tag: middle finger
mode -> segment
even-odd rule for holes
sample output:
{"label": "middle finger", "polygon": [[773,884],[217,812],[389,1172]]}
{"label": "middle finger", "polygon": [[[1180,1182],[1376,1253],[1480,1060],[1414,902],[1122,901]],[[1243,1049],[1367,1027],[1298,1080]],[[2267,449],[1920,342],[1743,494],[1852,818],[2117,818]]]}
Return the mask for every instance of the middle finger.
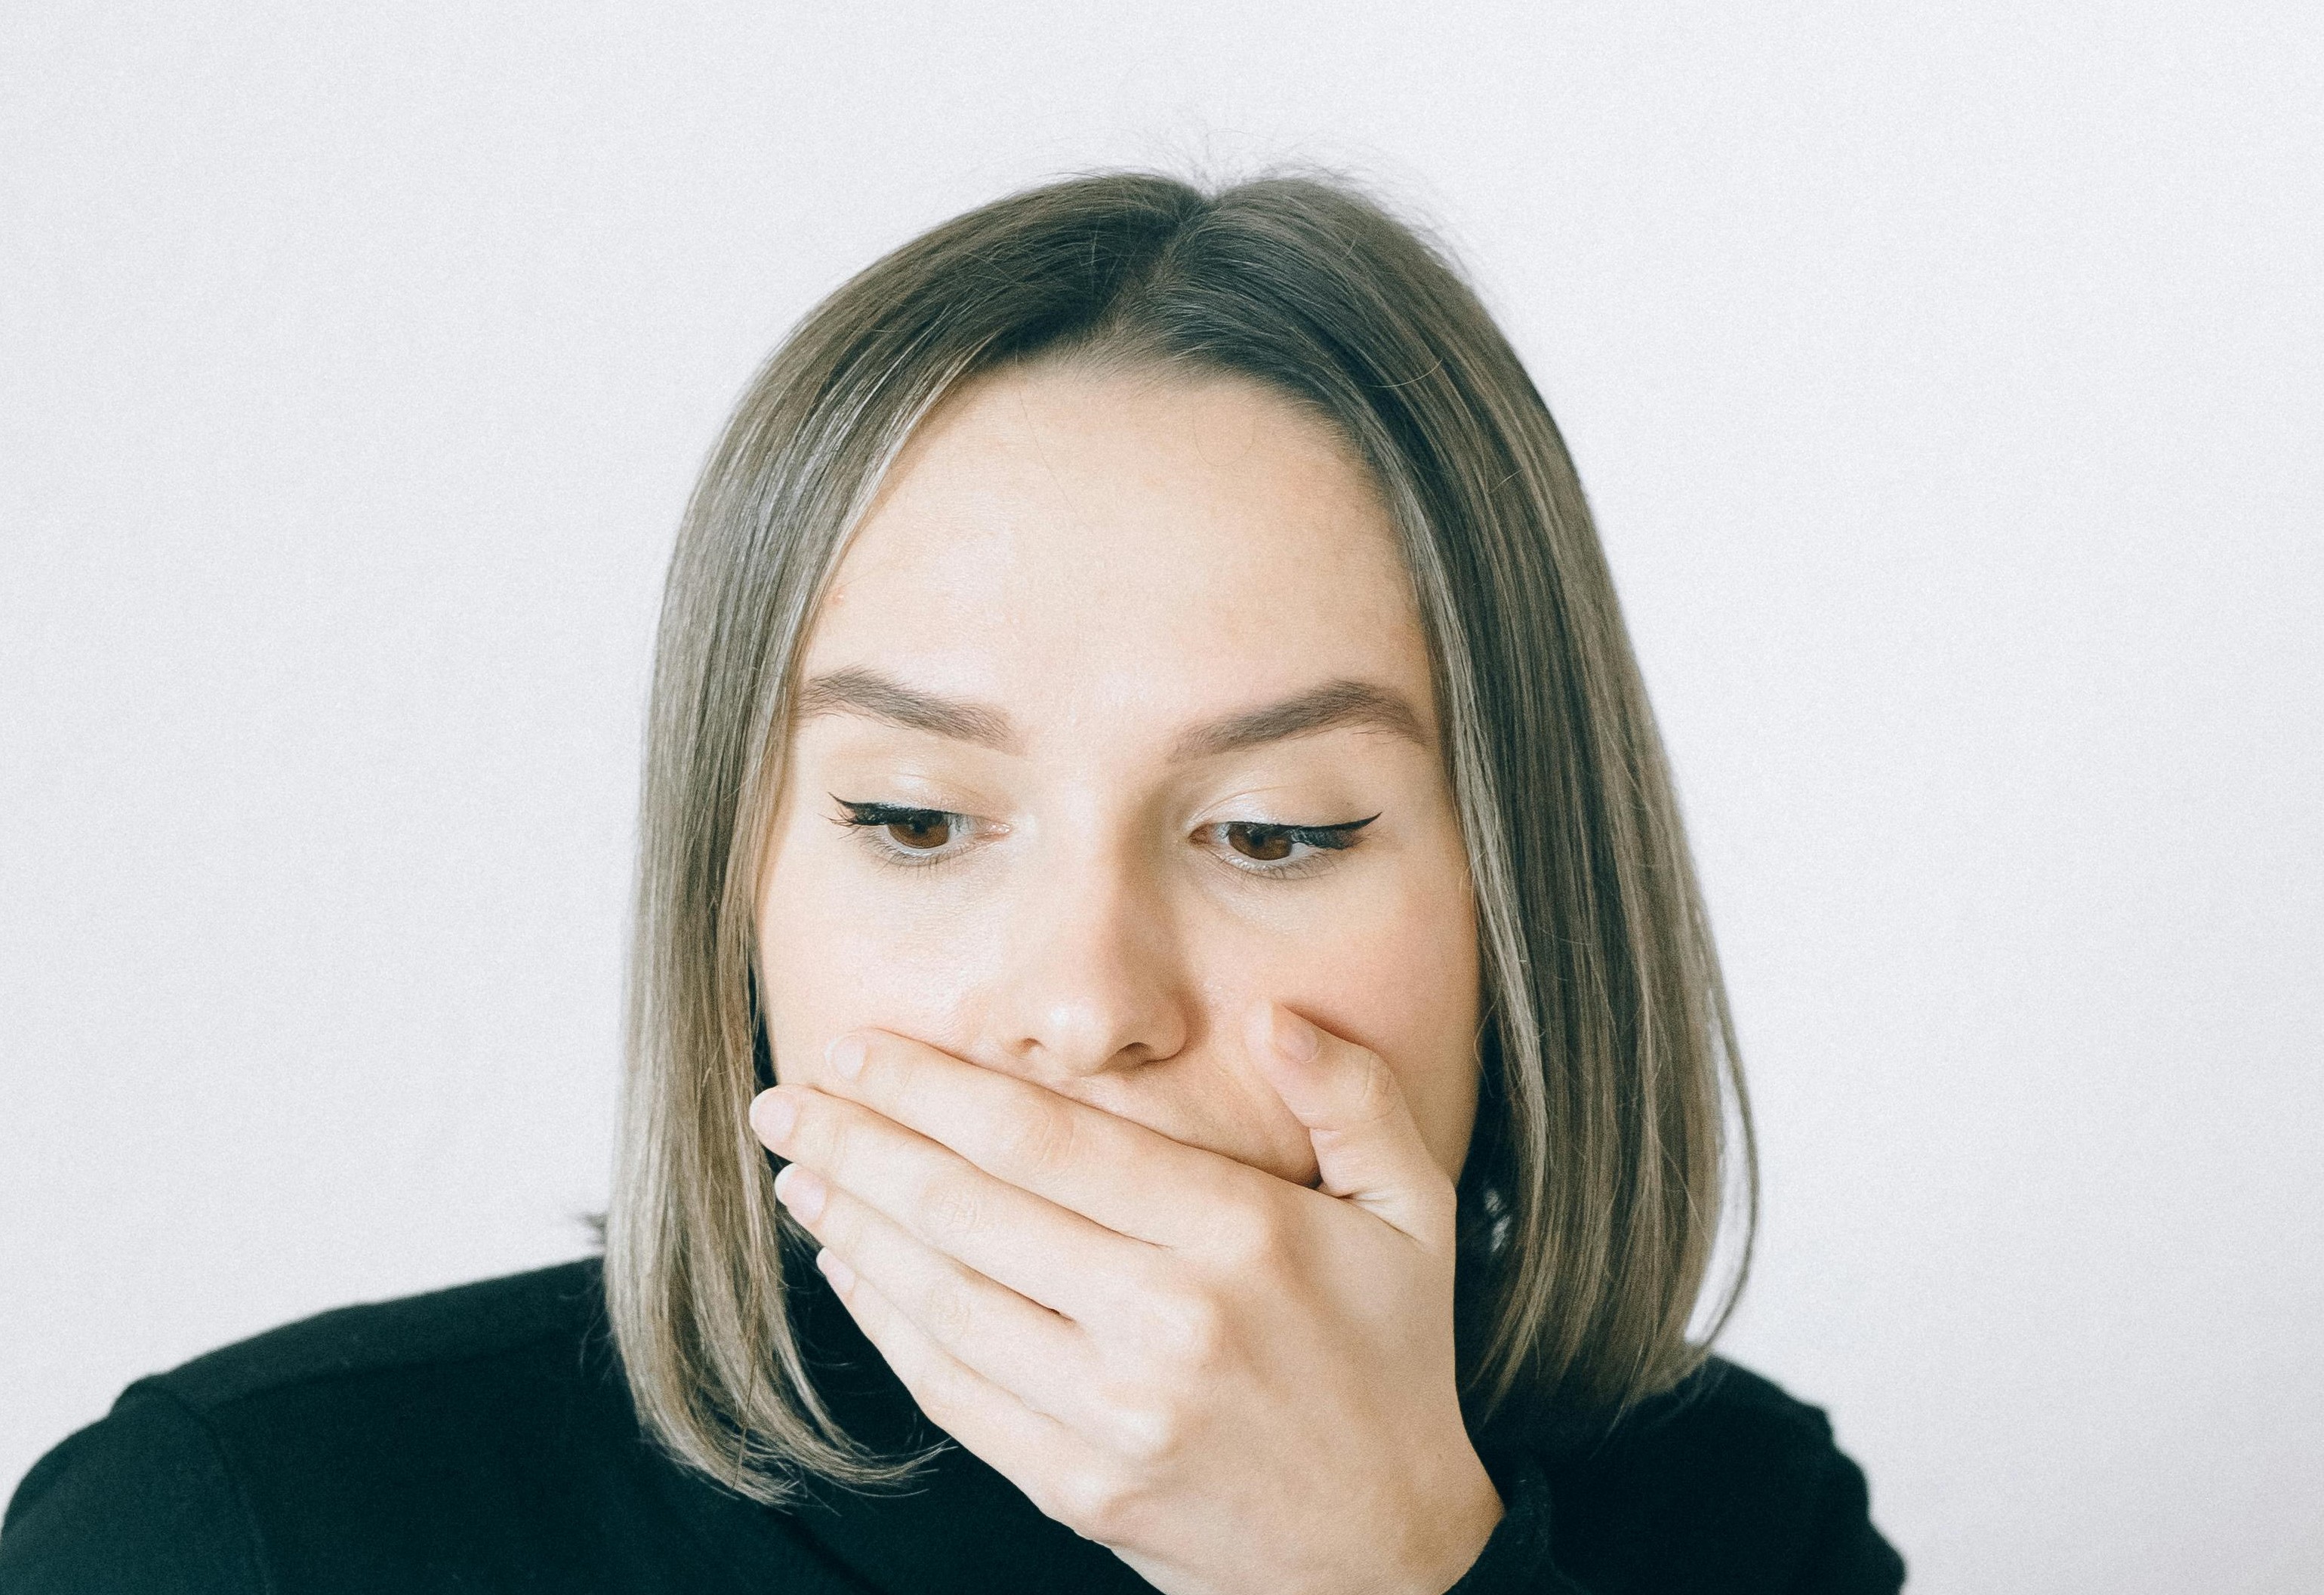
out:
{"label": "middle finger", "polygon": [[1071,1321],[965,1266],[801,1162],[787,1166],[774,1183],[777,1195],[815,1238],[952,1357],[1036,1411],[1062,1420],[1069,1418],[1087,1384],[1088,1341],[1083,1330]]}
{"label": "middle finger", "polygon": [[1153,1249],[987,1173],[954,1152],[861,1104],[810,1088],[779,1085],[762,1093],[752,1102],[752,1121],[762,1142],[779,1155],[806,1165],[937,1249],[1012,1291],[1071,1319],[1083,1322],[1116,1301]]}

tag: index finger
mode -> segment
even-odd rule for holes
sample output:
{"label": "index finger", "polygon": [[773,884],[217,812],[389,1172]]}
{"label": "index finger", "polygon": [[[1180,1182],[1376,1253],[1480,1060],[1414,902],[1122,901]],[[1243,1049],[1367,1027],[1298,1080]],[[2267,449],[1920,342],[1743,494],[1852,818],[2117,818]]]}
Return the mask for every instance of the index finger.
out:
{"label": "index finger", "polygon": [[1193,1148],[1116,1115],[891,1032],[866,1030],[841,1037],[829,1050],[835,1089],[928,1139],[945,1145],[985,1172],[1074,1212],[1120,1234],[1166,1247],[1194,1243],[1215,1232],[1218,1197],[1242,1179],[1268,1177],[1220,1155]]}

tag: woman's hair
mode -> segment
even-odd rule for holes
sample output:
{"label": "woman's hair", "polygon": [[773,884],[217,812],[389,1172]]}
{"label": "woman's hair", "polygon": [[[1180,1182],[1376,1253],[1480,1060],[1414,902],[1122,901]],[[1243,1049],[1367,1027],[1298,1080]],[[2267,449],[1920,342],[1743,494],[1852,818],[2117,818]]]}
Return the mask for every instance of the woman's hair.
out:
{"label": "woman's hair", "polygon": [[1209,192],[1158,174],[1108,173],[1058,182],[990,203],[910,241],[845,283],[810,313],[755,375],[708,460],[684,516],[664,596],[647,735],[624,1098],[605,1263],[610,1320],[641,1422],[674,1456],[761,1501],[785,1499],[802,1471],[858,1486],[898,1477],[906,1463],[875,1455],[840,1428],[815,1388],[786,1305],[786,1252],[769,1160],[747,1124],[748,1102],[770,1079],[754,979],[754,908],[787,740],[795,661],[828,579],[890,461],[929,409],[969,379],[1015,363],[1064,359],[1133,371],[1253,379],[1329,421],[1370,467],[1398,530],[1431,649],[1448,769],[1474,885],[1483,982],[1479,1117],[1461,1185],[1461,1387],[1471,1425],[1514,1406],[1609,1417],[1681,1380],[1708,1352],[1688,1334],[1731,1184],[1741,1191],[1742,1247],[1710,1328],[1723,1326],[1748,1270],[1757,1162],[1727,1006],[1664,754],[1581,484],[1547,409],[1509,345],[1443,254],[1341,180],[1276,176]]}

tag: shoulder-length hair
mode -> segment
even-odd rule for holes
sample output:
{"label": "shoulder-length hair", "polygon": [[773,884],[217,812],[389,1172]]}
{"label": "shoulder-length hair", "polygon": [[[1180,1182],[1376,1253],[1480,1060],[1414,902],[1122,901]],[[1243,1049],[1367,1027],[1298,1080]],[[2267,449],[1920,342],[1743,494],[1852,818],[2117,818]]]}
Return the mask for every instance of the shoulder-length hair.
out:
{"label": "shoulder-length hair", "polygon": [[[910,1464],[874,1455],[841,1429],[816,1391],[786,1305],[784,1228],[746,1107],[770,1076],[754,984],[754,907],[785,749],[795,661],[825,584],[890,463],[929,408],[966,380],[1011,363],[1056,357],[1259,381],[1329,420],[1370,466],[1398,530],[1432,654],[1448,766],[1474,887],[1483,984],[1479,1116],[1462,1183],[1461,1387],[1471,1425],[1515,1406],[1613,1415],[1696,1369],[1741,1289],[1757,1210],[1757,1162],[1727,1005],[1666,764],[1589,509],[1556,426],[1513,350],[1443,253],[1340,180],[1282,175],[1207,192],[1166,176],[1110,172],[1019,192],[938,226],[852,278],[812,311],[756,373],[711,454],[683,519],[662,606],[646,746],[624,1095],[605,1263],[610,1322],[642,1424],[675,1458],[759,1500],[784,1500],[804,1471],[856,1486],[896,1478]],[[1743,1191],[1740,1259],[1702,1340],[1688,1338],[1732,1182]]]}

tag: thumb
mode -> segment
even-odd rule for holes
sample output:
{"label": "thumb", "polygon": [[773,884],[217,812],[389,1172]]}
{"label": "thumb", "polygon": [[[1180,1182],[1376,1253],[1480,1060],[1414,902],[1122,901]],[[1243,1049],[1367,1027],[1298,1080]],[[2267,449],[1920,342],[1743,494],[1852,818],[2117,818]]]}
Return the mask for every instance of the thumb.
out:
{"label": "thumb", "polygon": [[1324,1193],[1363,1207],[1406,1234],[1432,1246],[1451,1241],[1454,1193],[1449,1178],[1427,1151],[1398,1080],[1377,1054],[1335,1036],[1280,1004],[1268,1001],[1251,1010],[1247,1039],[1260,1068],[1291,1112],[1309,1131]]}

